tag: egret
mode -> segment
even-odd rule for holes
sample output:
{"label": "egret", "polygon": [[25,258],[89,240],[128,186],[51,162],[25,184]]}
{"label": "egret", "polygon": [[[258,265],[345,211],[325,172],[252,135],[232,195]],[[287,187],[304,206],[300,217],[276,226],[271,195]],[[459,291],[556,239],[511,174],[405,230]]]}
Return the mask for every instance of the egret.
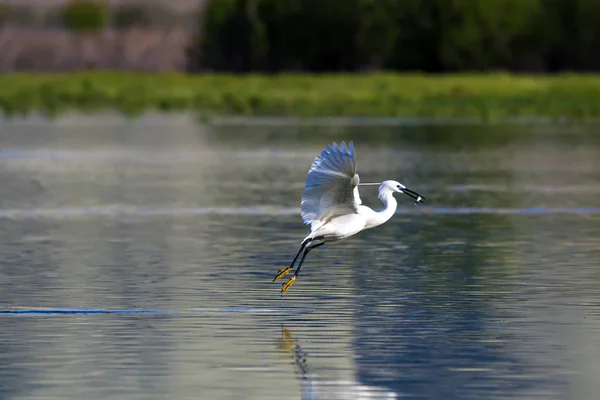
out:
{"label": "egret", "polygon": [[[289,266],[278,271],[273,281],[279,280],[291,272],[301,253],[302,255],[293,276],[283,283],[281,291],[282,297],[295,281],[307,255],[310,251],[327,243],[347,238],[363,230],[374,228],[388,221],[396,211],[397,203],[393,193],[403,193],[414,199],[416,204],[423,201],[424,197],[396,181],[388,180],[378,183],[360,183],[359,176],[356,171],[355,149],[351,140],[348,146],[343,141],[339,147],[336,142],[328,146],[314,159],[307,176],[301,202],[301,215],[304,223],[310,225],[311,231],[302,241],[300,249]],[[358,189],[358,185],[379,185],[379,193],[378,197],[383,204],[383,209],[376,211],[362,204]]]}

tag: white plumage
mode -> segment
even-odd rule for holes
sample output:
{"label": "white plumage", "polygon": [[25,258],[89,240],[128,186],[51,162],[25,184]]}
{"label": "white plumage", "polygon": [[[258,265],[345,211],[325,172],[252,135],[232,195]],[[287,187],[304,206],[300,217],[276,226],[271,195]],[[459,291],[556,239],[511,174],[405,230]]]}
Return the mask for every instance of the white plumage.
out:
{"label": "white plumage", "polygon": [[334,217],[342,215],[358,213],[358,207],[361,203],[358,191],[359,176],[356,172],[356,165],[353,142],[347,148],[343,141],[340,147],[335,143],[322,151],[321,155],[316,157],[308,173],[301,203],[301,215],[304,223],[311,225],[311,231],[315,230]]}
{"label": "white plumage", "polygon": [[356,171],[356,163],[354,146],[351,141],[347,147],[343,141],[339,147],[336,143],[329,145],[314,160],[308,173],[301,201],[301,215],[304,223],[311,225],[311,231],[303,240],[299,251],[289,267],[280,270],[273,280],[278,280],[289,273],[300,254],[304,251],[293,277],[287,280],[282,286],[282,296],[294,282],[309,251],[328,242],[343,239],[362,231],[382,224],[389,220],[395,212],[397,205],[392,193],[403,193],[413,198],[416,204],[424,199],[421,195],[407,188],[397,181],[389,180],[379,183],[365,184],[361,185],[379,185],[379,198],[385,207],[377,212],[362,204],[358,189],[360,182],[359,176]]}

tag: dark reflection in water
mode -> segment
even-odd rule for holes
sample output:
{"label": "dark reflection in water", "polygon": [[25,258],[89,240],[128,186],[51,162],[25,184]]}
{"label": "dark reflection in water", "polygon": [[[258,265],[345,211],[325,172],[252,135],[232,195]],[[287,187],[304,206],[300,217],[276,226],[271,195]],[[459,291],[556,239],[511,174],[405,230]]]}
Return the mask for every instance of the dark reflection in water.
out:
{"label": "dark reflection in water", "polygon": [[352,379],[345,378],[339,379],[325,379],[313,370],[311,366],[313,360],[290,330],[284,326],[282,326],[281,338],[278,342],[277,348],[282,351],[283,355],[289,358],[295,370],[297,379],[301,382],[301,398],[307,400],[312,400],[328,398],[343,399],[357,398],[360,399],[366,398],[371,399],[394,399],[398,397],[398,394],[383,387],[371,386],[366,385]]}
{"label": "dark reflection in water", "polygon": [[[600,143],[593,126],[299,126],[221,125],[209,128],[178,117],[151,117],[133,122],[105,119],[64,119],[50,124],[34,120],[0,124],[0,398],[313,399],[410,398],[471,399],[593,399],[600,388],[599,260],[600,252]],[[401,198],[398,214],[383,226],[311,253],[296,285],[281,299],[278,285],[270,282],[274,273],[289,262],[306,230],[298,214],[300,196],[311,160],[328,142],[354,139],[362,180],[396,179],[425,195],[429,203],[418,208]],[[361,196],[368,205],[377,205],[376,191],[365,188]]]}

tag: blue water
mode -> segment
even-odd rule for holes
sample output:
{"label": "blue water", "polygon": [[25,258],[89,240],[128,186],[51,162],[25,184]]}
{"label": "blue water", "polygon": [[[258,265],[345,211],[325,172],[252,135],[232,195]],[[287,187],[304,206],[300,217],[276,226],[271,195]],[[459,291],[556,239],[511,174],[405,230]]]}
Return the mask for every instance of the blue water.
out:
{"label": "blue water", "polygon": [[[600,270],[600,143],[594,126],[518,124],[507,126],[444,124],[368,124],[363,121],[342,124],[266,123],[230,119],[208,127],[182,117],[154,117],[133,121],[87,117],[0,123],[0,399],[363,399],[595,399],[600,391]],[[398,213],[386,224],[340,243],[313,250],[289,294],[280,297],[280,282],[270,282],[278,269],[289,263],[306,231],[299,214],[299,199],[309,165],[326,143],[353,139],[362,182],[394,178],[426,196],[427,203],[417,206],[400,197]],[[376,191],[360,190],[364,203],[377,206]]]}

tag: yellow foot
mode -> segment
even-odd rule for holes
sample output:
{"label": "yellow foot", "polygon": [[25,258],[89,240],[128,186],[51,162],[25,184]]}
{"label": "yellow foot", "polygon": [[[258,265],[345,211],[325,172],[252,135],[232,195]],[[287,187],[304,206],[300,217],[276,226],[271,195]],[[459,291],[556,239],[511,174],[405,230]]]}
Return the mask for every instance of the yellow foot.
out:
{"label": "yellow foot", "polygon": [[281,292],[281,296],[283,296],[285,294],[295,281],[296,280],[296,276],[294,275],[285,282],[282,286]]}
{"label": "yellow foot", "polygon": [[273,282],[287,275],[293,268],[291,267],[285,267],[287,268],[280,269],[277,274],[273,280]]}
{"label": "yellow foot", "polygon": [[295,340],[292,334],[286,328],[282,327],[282,336],[280,340],[279,341],[278,348],[282,350],[287,350],[285,351],[293,352],[293,350],[295,346]]}

